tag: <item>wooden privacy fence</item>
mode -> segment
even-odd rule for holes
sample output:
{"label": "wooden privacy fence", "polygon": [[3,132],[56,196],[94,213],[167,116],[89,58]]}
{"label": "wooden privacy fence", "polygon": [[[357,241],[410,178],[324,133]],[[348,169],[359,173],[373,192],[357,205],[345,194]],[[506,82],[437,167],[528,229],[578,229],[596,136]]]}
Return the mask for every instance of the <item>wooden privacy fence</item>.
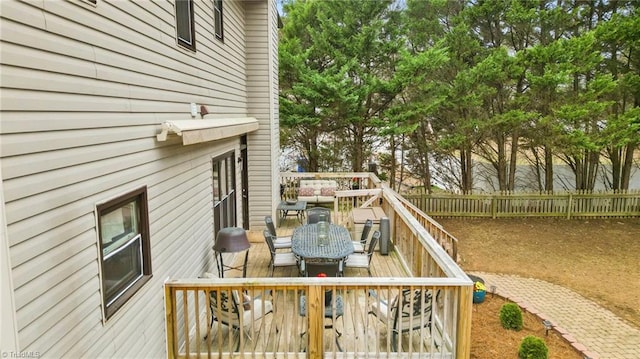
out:
{"label": "wooden privacy fence", "polygon": [[496,194],[461,195],[451,194],[403,194],[404,198],[429,215],[435,217],[466,217],[483,218],[542,217],[581,218],[625,218],[640,217],[640,191],[624,192],[625,193],[607,192],[598,193],[584,192],[543,194],[502,193]]}

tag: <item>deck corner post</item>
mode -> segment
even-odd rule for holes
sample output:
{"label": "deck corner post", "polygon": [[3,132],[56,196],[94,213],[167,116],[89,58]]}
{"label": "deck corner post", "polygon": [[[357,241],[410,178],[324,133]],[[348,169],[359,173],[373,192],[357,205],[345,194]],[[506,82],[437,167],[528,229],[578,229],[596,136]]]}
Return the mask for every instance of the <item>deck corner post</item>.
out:
{"label": "deck corner post", "polygon": [[472,285],[460,287],[459,293],[460,293],[458,312],[457,323],[456,352],[455,357],[458,359],[466,359],[470,358],[471,338],[472,299],[473,295]]}
{"label": "deck corner post", "polygon": [[168,283],[164,283],[165,309],[165,323],[166,327],[165,332],[166,332],[167,358],[170,359],[174,359],[176,355],[175,347],[176,341],[174,337],[174,324],[175,302],[173,299],[173,291]]}

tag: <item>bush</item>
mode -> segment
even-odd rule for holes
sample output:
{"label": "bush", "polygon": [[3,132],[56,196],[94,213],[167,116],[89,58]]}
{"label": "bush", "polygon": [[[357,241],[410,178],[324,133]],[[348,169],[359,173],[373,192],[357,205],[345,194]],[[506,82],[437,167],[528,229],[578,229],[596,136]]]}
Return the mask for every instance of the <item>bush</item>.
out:
{"label": "bush", "polygon": [[510,329],[518,331],[522,329],[523,325],[523,321],[522,312],[520,308],[517,304],[513,303],[506,303],[502,305],[499,313],[502,326],[506,329]]}
{"label": "bush", "polygon": [[546,344],[543,339],[531,335],[527,335],[522,341],[519,348],[518,355],[520,359],[548,359],[548,349]]}

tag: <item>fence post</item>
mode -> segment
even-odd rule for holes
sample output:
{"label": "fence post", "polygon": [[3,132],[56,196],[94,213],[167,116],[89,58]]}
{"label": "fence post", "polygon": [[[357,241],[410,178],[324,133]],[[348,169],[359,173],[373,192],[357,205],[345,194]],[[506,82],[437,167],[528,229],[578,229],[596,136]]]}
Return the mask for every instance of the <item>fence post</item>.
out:
{"label": "fence post", "polygon": [[572,194],[570,193],[568,197],[567,208],[567,219],[570,219],[571,217],[572,198]]}
{"label": "fence post", "polygon": [[492,194],[491,199],[491,208],[492,218],[494,219],[496,218],[497,206],[495,195],[494,197]]}

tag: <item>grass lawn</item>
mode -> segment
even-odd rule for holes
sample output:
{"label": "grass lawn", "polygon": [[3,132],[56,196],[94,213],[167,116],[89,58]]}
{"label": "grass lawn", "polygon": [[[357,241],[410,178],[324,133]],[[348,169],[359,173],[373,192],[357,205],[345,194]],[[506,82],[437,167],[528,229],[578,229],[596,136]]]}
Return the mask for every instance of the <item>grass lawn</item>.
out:
{"label": "grass lawn", "polygon": [[540,279],[567,287],[600,304],[640,329],[640,258],[640,219],[599,219],[577,220],[551,219],[436,219],[445,229],[459,240],[460,264],[465,271],[478,271],[511,274]]}

